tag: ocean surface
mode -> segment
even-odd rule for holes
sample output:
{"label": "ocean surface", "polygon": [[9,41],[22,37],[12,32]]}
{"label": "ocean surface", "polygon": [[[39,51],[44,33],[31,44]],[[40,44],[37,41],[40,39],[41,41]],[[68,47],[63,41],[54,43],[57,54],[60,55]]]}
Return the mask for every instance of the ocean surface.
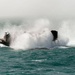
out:
{"label": "ocean surface", "polygon": [[[1,19],[0,22],[0,38],[4,39],[3,38],[5,34],[5,32],[9,32],[11,36],[11,42],[9,47],[8,47],[4,45],[0,44],[0,75],[75,75],[75,30],[74,32],[75,25],[75,21],[73,20],[69,20],[54,22],[56,21],[51,22],[50,20],[46,19],[39,19],[34,21],[28,20],[18,19]],[[57,30],[58,32],[58,39],[55,41],[51,40],[53,39],[53,37],[50,31],[52,30]]]}
{"label": "ocean surface", "polygon": [[0,48],[0,75],[75,75],[75,48],[57,49],[59,48],[55,49],[39,49],[27,50],[13,51],[13,49],[7,48]]}

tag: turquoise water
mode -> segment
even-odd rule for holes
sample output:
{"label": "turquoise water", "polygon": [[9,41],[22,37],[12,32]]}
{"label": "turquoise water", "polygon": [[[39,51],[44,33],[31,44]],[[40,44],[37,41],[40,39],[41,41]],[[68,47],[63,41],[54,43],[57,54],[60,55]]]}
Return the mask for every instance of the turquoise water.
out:
{"label": "turquoise water", "polygon": [[16,51],[12,49],[4,47],[2,48],[0,48],[0,75],[75,75],[75,48],[57,49],[59,48],[55,49],[40,49],[26,50],[22,50]]}

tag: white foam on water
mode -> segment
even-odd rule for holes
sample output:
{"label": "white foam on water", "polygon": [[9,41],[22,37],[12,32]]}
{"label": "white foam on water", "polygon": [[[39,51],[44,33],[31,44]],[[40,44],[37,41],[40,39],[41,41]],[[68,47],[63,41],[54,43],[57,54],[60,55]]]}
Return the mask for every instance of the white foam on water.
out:
{"label": "white foam on water", "polygon": [[2,38],[3,37],[5,32],[8,31],[11,35],[11,40],[12,38],[11,42],[10,47],[16,49],[22,49],[26,50],[27,49],[42,48],[50,48],[58,46],[75,46],[75,37],[74,39],[75,35],[74,27],[75,29],[75,27],[74,23],[75,25],[74,21],[65,21],[61,22],[61,26],[60,24],[58,29],[57,27],[58,35],[58,40],[54,41],[56,42],[52,41],[53,37],[51,31],[54,27],[55,28],[53,24],[52,26],[52,23],[47,19],[41,19],[34,21],[34,22],[31,26],[29,25],[26,26],[26,24],[19,25],[19,26],[9,24],[4,26],[5,27],[1,28],[0,33],[1,31],[0,35],[1,33],[0,37]]}

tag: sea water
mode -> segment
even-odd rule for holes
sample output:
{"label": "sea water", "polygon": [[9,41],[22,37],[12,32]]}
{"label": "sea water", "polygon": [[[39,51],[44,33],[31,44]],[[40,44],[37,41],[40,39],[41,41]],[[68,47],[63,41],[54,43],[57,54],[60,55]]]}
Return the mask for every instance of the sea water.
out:
{"label": "sea water", "polygon": [[[3,37],[5,33],[5,32],[9,32],[11,35],[11,42],[10,47],[8,47],[0,45],[0,75],[75,75],[75,37],[74,39],[75,34],[74,30],[75,24],[74,20],[70,20],[62,21],[58,22],[57,24],[47,19],[40,19],[31,21],[25,20],[12,20],[8,19],[6,20],[1,20],[0,23],[0,38],[4,38]],[[58,32],[58,40],[54,41],[52,41],[53,37],[50,31],[52,30],[57,30]]]}

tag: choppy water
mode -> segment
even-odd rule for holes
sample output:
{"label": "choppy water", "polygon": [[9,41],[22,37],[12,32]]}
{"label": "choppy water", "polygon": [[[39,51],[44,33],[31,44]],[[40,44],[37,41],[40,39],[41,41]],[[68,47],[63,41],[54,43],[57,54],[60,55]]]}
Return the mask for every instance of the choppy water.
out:
{"label": "choppy water", "polygon": [[7,48],[0,48],[0,75],[75,75],[75,48],[58,49],[48,49],[50,50],[46,49],[41,49],[27,50],[13,51],[13,49]]}
{"label": "choppy water", "polygon": [[[60,21],[58,23],[54,22],[50,22],[50,20],[46,19],[40,19],[38,20],[33,21],[15,20],[0,20],[0,38],[4,38],[3,37],[6,31],[10,33],[11,35],[11,42],[10,47],[2,46],[0,44],[0,75],[75,75],[75,30],[75,24],[74,20]],[[53,37],[50,31],[53,29],[58,31],[58,40],[54,42],[52,41]]]}

